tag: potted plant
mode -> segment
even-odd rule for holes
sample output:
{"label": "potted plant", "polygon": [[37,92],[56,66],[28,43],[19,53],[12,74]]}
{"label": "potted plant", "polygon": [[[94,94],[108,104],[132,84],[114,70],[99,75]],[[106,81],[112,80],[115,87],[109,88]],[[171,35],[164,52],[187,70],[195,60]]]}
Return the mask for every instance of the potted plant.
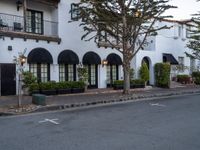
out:
{"label": "potted plant", "polygon": [[62,82],[58,82],[57,85],[57,93],[60,94],[67,94],[71,93],[71,87],[70,82],[66,81]]}
{"label": "potted plant", "polygon": [[57,89],[57,85],[55,81],[48,81],[50,82],[39,83],[40,89],[42,94],[49,95],[56,95],[57,94],[56,89]]}

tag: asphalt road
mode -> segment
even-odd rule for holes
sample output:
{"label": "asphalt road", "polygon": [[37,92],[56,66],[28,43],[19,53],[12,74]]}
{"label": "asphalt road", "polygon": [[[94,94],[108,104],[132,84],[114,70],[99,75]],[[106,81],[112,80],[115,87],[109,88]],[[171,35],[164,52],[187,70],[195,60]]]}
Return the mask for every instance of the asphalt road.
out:
{"label": "asphalt road", "polygon": [[[0,150],[200,150],[200,95],[195,95],[193,96],[186,96],[149,101],[143,101],[110,106],[86,109],[82,110],[72,111],[53,112],[11,117],[0,117]],[[50,121],[44,119],[55,119]]]}

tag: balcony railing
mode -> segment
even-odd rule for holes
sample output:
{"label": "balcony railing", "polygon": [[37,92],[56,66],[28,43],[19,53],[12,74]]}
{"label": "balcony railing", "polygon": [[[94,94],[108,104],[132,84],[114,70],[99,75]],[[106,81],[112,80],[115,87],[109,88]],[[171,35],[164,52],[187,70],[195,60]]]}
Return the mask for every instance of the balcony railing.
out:
{"label": "balcony railing", "polygon": [[[42,21],[41,31],[44,31],[42,32],[37,32],[35,31],[37,30],[32,28],[32,30],[29,29],[31,29],[30,24],[28,27],[28,22],[25,23],[24,18],[23,16],[12,15],[3,13],[0,13],[0,31],[12,32],[27,33],[46,36],[54,37],[58,37],[58,22],[49,21],[45,20]],[[32,32],[33,31],[34,31],[36,32]]]}

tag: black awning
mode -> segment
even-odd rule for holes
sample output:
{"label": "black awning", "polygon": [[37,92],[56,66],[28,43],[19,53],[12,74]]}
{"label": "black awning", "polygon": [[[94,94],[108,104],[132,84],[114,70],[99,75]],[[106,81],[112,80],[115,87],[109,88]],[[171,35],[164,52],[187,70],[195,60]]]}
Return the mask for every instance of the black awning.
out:
{"label": "black awning", "polygon": [[65,50],[61,52],[58,57],[58,64],[79,64],[79,59],[77,55],[77,54],[70,50]]}
{"label": "black awning", "polygon": [[51,55],[46,49],[42,48],[35,48],[37,49],[33,49],[28,55],[27,62],[30,63],[47,63],[51,64],[53,63],[53,59]]}
{"label": "black awning", "polygon": [[122,65],[122,61],[120,56],[116,54],[112,53],[108,55],[107,58],[108,64],[113,65]]}
{"label": "black awning", "polygon": [[163,53],[163,62],[168,62],[172,65],[178,65],[179,63],[178,62],[172,54],[169,54]]}
{"label": "black awning", "polygon": [[101,59],[98,54],[97,54],[93,52],[88,52],[83,56],[83,60],[82,63],[85,64],[101,64]]}

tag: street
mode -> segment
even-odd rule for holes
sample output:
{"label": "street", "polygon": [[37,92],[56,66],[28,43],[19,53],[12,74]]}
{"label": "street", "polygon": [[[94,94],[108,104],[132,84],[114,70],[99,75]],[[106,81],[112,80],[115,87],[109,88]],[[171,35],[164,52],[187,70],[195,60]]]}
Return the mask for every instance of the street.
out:
{"label": "street", "polygon": [[102,107],[92,108],[70,111],[51,112],[45,113],[31,114],[19,116],[4,117],[0,117],[0,150],[200,150],[200,95],[194,95],[192,96],[184,96],[146,101],[142,101],[120,104],[106,106]]}

